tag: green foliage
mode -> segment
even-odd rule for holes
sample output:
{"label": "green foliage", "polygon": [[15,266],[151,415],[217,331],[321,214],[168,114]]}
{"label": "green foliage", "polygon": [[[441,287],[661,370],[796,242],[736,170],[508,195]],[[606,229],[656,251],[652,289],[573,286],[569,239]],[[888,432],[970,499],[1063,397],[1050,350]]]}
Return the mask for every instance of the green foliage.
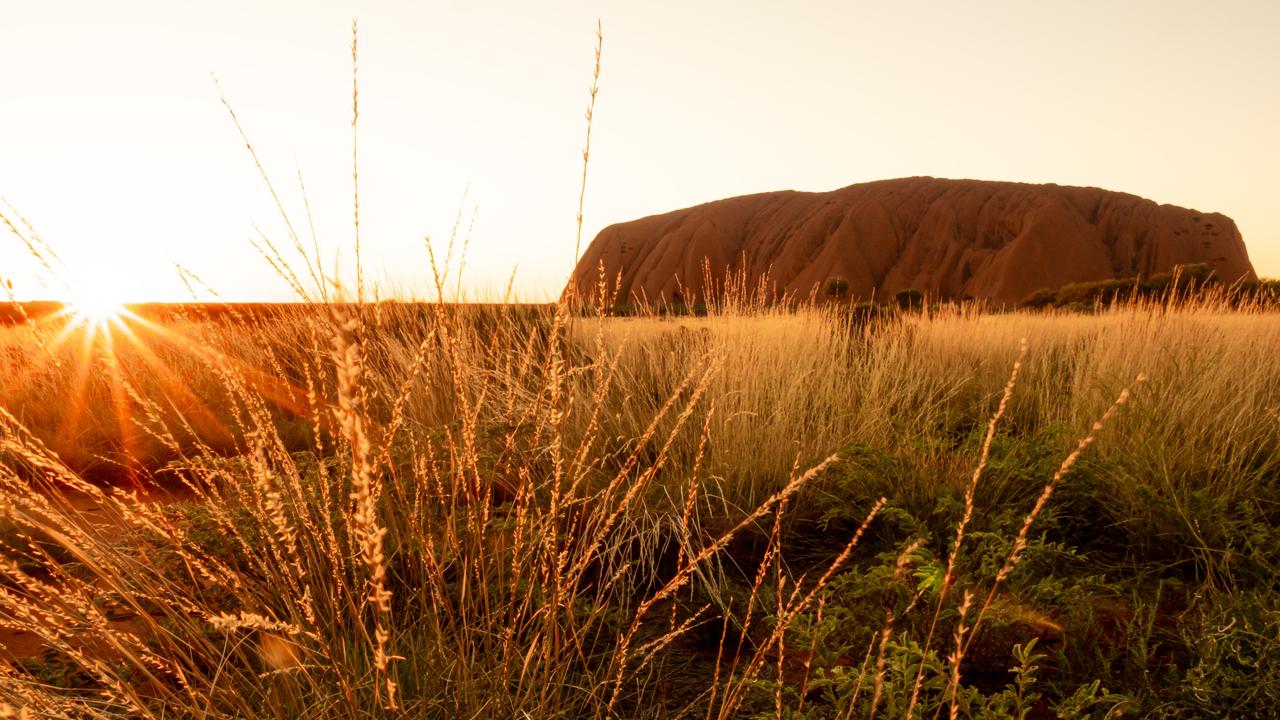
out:
{"label": "green foliage", "polygon": [[830,277],[823,283],[823,294],[834,299],[844,299],[848,294],[850,286],[848,280],[842,277]]}
{"label": "green foliage", "polygon": [[838,327],[849,334],[861,333],[893,319],[898,315],[897,306],[868,301],[851,304],[840,304],[835,311],[835,316],[839,324]]}
{"label": "green foliage", "polygon": [[1044,287],[1033,292],[1025,298],[1018,305],[1029,308],[1043,308],[1053,305],[1057,300],[1058,296],[1056,291]]}
{"label": "green foliage", "polygon": [[[1123,711],[1192,718],[1222,704],[1240,717],[1263,717],[1280,690],[1273,656],[1280,656],[1280,616],[1274,601],[1280,594],[1280,519],[1275,516],[1275,467],[1259,464],[1256,478],[1229,494],[1193,488],[1205,478],[1164,479],[1121,456],[1088,456],[1063,477],[1049,507],[1035,521],[1020,563],[993,602],[968,650],[958,696],[965,717],[1028,717],[1052,710],[1059,717],[1115,717]],[[822,618],[810,617],[790,645],[813,648],[813,676],[800,717],[834,717],[854,703],[855,717],[869,712],[879,630],[891,622],[879,714],[898,712],[922,663],[934,677],[924,685],[925,716],[946,705],[941,691],[961,598],[955,589],[941,606],[933,643],[925,654],[929,617],[937,604],[956,523],[963,512],[964,474],[957,471],[954,482],[939,481],[948,469],[973,465],[985,428],[976,419],[958,443],[927,437],[905,438],[889,450],[854,445],[806,494],[800,512],[816,518],[791,523],[790,557],[815,557],[814,537],[843,538],[861,521],[854,509],[879,493],[891,499],[850,566],[827,584]],[[1065,427],[1010,424],[996,436],[978,488],[975,511],[957,567],[956,588],[974,588],[980,600],[1008,553],[1028,509],[1074,442]],[[800,704],[794,685],[786,686],[791,708]],[[765,685],[761,698],[773,698],[777,687]],[[933,432],[955,432],[940,424]],[[1249,487],[1253,499],[1238,496]],[[1123,687],[1125,696],[1106,691]]]}
{"label": "green foliage", "polygon": [[1162,303],[1177,300],[1181,301],[1208,300],[1222,303],[1231,307],[1254,307],[1260,309],[1280,307],[1280,279],[1241,280],[1228,285],[1222,283],[1213,269],[1207,264],[1179,265],[1174,272],[1155,274],[1146,278],[1132,277],[1069,284],[1057,289],[1041,288],[1031,293],[1018,303],[1018,307],[1030,309],[1056,308],[1077,311],[1089,311],[1100,305],[1104,306],[1132,301]]}
{"label": "green foliage", "polygon": [[842,277],[834,276],[826,279],[822,286],[822,293],[828,297],[834,299],[842,299],[846,297],[849,291],[849,284],[848,280]]}
{"label": "green foliage", "polygon": [[1135,284],[1132,280],[1116,279],[1091,282],[1073,283],[1062,287],[1056,292],[1055,303],[1059,305],[1070,305],[1074,304],[1091,305],[1095,303],[1110,304],[1118,301],[1132,294]]}
{"label": "green foliage", "polygon": [[1239,718],[1271,718],[1280,704],[1280,595],[1270,593],[1221,598],[1201,611],[1195,621],[1181,628],[1193,658],[1179,696],[1180,713],[1169,707],[1167,714],[1189,717],[1194,714]]}
{"label": "green foliage", "polygon": [[923,308],[925,297],[923,292],[917,289],[911,288],[898,291],[894,296],[894,301],[899,308],[906,310],[913,310]]}
{"label": "green foliage", "polygon": [[[915,695],[914,717],[934,717],[952,708],[949,661],[900,634],[885,642],[882,657],[877,650],[860,663],[819,668],[810,681],[805,704],[785,694],[781,717],[813,719],[847,717],[905,717]],[[1026,720],[1030,717],[1043,717],[1046,710],[1063,719],[1105,718],[1118,717],[1134,705],[1133,699],[1107,690],[1099,679],[1080,685],[1067,695],[1050,702],[1038,688],[1043,687],[1040,674],[1046,655],[1037,652],[1035,639],[1011,650],[1010,680],[1002,688],[986,691],[962,681],[954,690],[954,707],[959,717],[989,720]],[[760,684],[761,695],[776,694],[777,687],[766,682]],[[762,719],[777,716],[775,709],[755,715]]]}

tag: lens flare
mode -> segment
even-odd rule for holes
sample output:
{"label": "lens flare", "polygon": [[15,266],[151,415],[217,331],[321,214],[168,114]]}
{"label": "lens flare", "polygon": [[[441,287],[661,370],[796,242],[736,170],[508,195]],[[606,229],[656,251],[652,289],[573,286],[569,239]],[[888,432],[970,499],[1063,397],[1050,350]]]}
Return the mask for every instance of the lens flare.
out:
{"label": "lens flare", "polygon": [[101,328],[124,315],[126,311],[122,303],[110,293],[101,288],[90,286],[84,286],[77,289],[76,293],[67,303],[67,310],[69,315],[85,325],[97,328]]}

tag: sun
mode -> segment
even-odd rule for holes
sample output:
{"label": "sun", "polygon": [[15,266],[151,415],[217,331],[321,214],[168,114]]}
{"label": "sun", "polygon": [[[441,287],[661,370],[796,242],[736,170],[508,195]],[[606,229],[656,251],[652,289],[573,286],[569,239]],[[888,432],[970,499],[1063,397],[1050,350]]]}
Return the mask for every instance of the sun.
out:
{"label": "sun", "polygon": [[68,313],[81,322],[92,327],[102,327],[126,314],[127,312],[122,301],[117,294],[106,288],[89,284],[78,286],[66,303]]}

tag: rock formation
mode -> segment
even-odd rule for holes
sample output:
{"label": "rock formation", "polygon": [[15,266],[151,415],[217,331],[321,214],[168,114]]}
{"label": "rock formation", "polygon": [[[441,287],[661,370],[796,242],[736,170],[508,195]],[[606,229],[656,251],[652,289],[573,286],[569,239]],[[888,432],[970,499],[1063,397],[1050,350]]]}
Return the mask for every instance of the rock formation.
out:
{"label": "rock formation", "polygon": [[708,278],[717,289],[727,276],[745,277],[754,284],[767,274],[768,292],[775,298],[787,295],[803,298],[822,290],[832,277],[845,281],[849,298],[888,297],[901,290],[918,289],[934,297],[986,299],[996,303],[1015,303],[1040,288],[1056,289],[1068,283],[1167,273],[1180,264],[1207,263],[1227,282],[1256,278],[1240,234],[1230,217],[1156,203],[1130,194],[1083,187],[916,177],[858,184],[828,192],[779,191],[730,198],[610,226],[601,231],[584,253],[571,279],[583,296],[593,298],[601,278],[600,267],[616,291],[616,302],[695,302],[704,298]]}

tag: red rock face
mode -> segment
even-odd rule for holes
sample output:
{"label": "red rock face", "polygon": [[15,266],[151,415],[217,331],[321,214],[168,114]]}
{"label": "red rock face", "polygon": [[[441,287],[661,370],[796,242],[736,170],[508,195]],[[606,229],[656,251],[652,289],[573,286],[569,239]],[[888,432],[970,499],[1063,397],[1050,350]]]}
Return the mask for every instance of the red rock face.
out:
{"label": "red rock face", "polygon": [[617,289],[617,302],[694,302],[705,298],[707,277],[717,289],[731,273],[757,285],[765,274],[772,297],[808,297],[835,276],[847,280],[850,298],[886,297],[905,289],[919,289],[933,297],[986,299],[998,303],[1015,303],[1040,288],[1056,289],[1068,283],[1168,273],[1178,264],[1207,263],[1227,282],[1256,277],[1240,234],[1230,217],[1153,202],[1133,195],[1093,188],[920,177],[863,183],[824,193],[783,191],[736,197],[606,227],[592,242],[576,266],[572,281],[586,298],[594,298],[601,271]]}

